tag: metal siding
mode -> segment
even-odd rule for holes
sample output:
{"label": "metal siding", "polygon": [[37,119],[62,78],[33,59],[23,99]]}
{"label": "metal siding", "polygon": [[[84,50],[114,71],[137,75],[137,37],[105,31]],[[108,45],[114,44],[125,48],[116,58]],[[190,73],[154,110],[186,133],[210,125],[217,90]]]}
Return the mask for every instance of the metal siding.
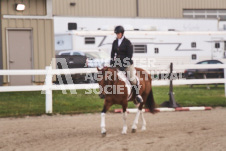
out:
{"label": "metal siding", "polygon": [[24,20],[21,20],[17,19],[16,22],[16,28],[23,28],[24,26]]}
{"label": "metal siding", "polygon": [[[3,65],[3,69],[7,69],[7,57],[6,42],[6,27],[8,27],[8,21],[3,19],[2,20],[2,53],[3,59],[2,57]],[[7,81],[7,76],[3,76],[3,82]]]}
{"label": "metal siding", "polygon": [[161,4],[161,0],[157,0],[156,3],[156,7],[158,8],[156,12],[155,10],[156,13],[155,16],[160,16],[161,18],[161,7],[158,6],[161,6],[162,2]]}
{"label": "metal siding", "polygon": [[[70,10],[70,2],[67,0],[63,0],[65,1],[65,5],[64,3],[63,8],[65,12],[67,15],[71,13],[67,12]],[[67,6],[68,4],[68,8]]]}
{"label": "metal siding", "polygon": [[[93,13],[89,13],[91,9],[92,5],[91,3],[90,5],[90,0],[85,0],[85,4],[84,7],[86,16],[93,16]],[[102,10],[104,11],[103,8]],[[94,13],[95,13],[95,12],[94,11]]]}
{"label": "metal siding", "polygon": [[7,0],[1,0],[1,14],[8,14],[8,8],[7,10],[8,6]]}
{"label": "metal siding", "polygon": [[209,8],[210,3],[211,5],[212,0],[206,0],[206,3],[203,3],[204,7]]}
{"label": "metal siding", "polygon": [[[110,17],[114,17],[113,12],[112,14],[112,10],[116,10],[117,9],[114,1],[109,0],[110,5],[111,7],[109,9],[109,13],[108,13]],[[114,15],[117,15],[117,11],[116,14]]]}
{"label": "metal siding", "polygon": [[[46,15],[46,0],[1,0],[2,7],[1,5],[2,11],[2,15]],[[25,9],[24,11],[20,12],[15,10],[15,4],[17,3],[24,3],[26,8]]]}
{"label": "metal siding", "polygon": [[139,5],[138,8],[139,12],[139,16],[143,16],[143,11],[145,7],[144,3],[140,2],[143,0],[139,0],[138,5]]}
{"label": "metal siding", "polygon": [[[81,9],[81,7],[79,7],[78,0],[73,1],[77,4],[76,5],[75,8],[71,8],[75,10],[75,15],[74,13],[75,17],[77,14],[78,16]],[[97,8],[96,6],[95,8]]]}
{"label": "metal siding", "polygon": [[[140,11],[142,8],[143,12],[143,15],[144,13],[143,17],[147,17],[149,13],[150,15],[151,13],[154,14],[150,11],[155,10],[153,9],[154,7],[151,1],[148,1],[144,2],[144,0],[142,0],[143,2],[143,6],[145,7],[141,8],[140,7]],[[151,7],[150,8],[150,9],[147,8]]]}
{"label": "metal siding", "polygon": [[[74,16],[75,15],[75,11],[74,7],[77,7],[75,6],[70,6],[69,12],[70,10],[69,14],[72,14]],[[69,0],[67,1],[71,2]]]}
{"label": "metal siding", "polygon": [[[57,16],[79,16],[84,17],[82,16],[105,17],[136,17],[136,0],[53,0],[53,14]],[[170,0],[139,0],[139,17],[165,18],[183,18],[183,9],[225,9],[226,4],[226,0]],[[72,7],[70,6],[70,2],[75,2],[76,6]]]}
{"label": "metal siding", "polygon": [[[129,3],[125,0],[121,2],[124,4],[121,5],[122,9],[121,7],[122,15],[123,16],[127,17],[126,12],[128,11],[132,11],[132,9],[130,10],[126,7],[130,6],[130,3]],[[132,0],[130,0],[130,1],[131,1]]]}
{"label": "metal siding", "polygon": [[56,9],[59,14],[61,11],[60,9],[62,8],[60,2],[62,2],[58,0],[57,5],[57,9]]}
{"label": "metal siding", "polygon": [[[96,14],[97,16],[101,16],[101,12],[99,2],[100,4],[100,0],[97,0],[95,4],[92,6],[95,8]],[[109,8],[108,14],[110,17],[110,10]],[[78,7],[78,9],[79,9],[79,8]]]}
{"label": "metal siding", "polygon": [[178,11],[179,8],[177,6],[178,0],[172,0],[171,3],[171,7],[172,5],[170,16],[174,16],[177,17]]}
{"label": "metal siding", "polygon": [[182,8],[183,4],[184,3],[178,3],[179,10],[178,8],[177,14],[178,18],[183,18],[183,6]]}
{"label": "metal siding", "polygon": [[[160,6],[158,12],[159,12],[159,16],[164,17],[164,12],[165,14],[163,7],[164,9],[165,4],[164,6],[163,4],[161,8]],[[164,1],[164,0],[159,0],[158,3],[158,5],[160,5],[165,2]]]}
{"label": "metal siding", "polygon": [[11,28],[16,27],[16,20],[14,19],[10,19],[8,20],[9,26],[7,27]]}
{"label": "metal siding", "polygon": [[[88,0],[88,5],[89,7],[87,12],[89,13],[87,14],[92,14],[92,16],[95,16],[96,15],[96,11],[94,9],[93,4],[96,2],[92,0]],[[106,6],[108,5],[105,5],[104,10],[106,13]]]}
{"label": "metal siding", "polygon": [[[37,34],[38,36],[38,32],[37,28],[38,30],[37,22],[39,21],[35,20],[31,20],[31,26],[33,29],[33,68],[35,69],[39,69],[39,58],[40,58],[38,54],[39,50],[38,38]],[[35,80],[34,78],[35,81],[40,81],[39,77],[40,76],[36,75],[34,76]]]}
{"label": "metal siding", "polygon": [[[38,42],[37,40],[39,48],[38,50],[39,62],[39,69],[45,69],[45,59],[46,61],[45,56],[46,58],[45,53],[45,44],[44,31],[45,33],[44,29],[45,31],[44,26],[44,20],[38,20],[38,30],[37,28],[38,32],[38,36],[37,36],[38,38]],[[42,60],[41,62],[39,61]],[[40,80],[42,80],[41,78]]]}
{"label": "metal siding", "polygon": [[[121,16],[121,9],[119,8],[117,8],[117,4],[119,3],[119,0],[115,0],[115,4],[114,2],[113,5],[115,7],[113,7],[115,11],[115,16]],[[111,11],[113,10],[109,10]],[[113,12],[111,12],[111,13],[112,13]]]}
{"label": "metal siding", "polygon": [[[56,16],[95,16],[108,17],[106,16],[113,17],[118,17],[116,16],[123,17],[135,17],[136,13],[136,0],[94,0],[63,0],[65,1],[59,0],[53,0],[53,14]],[[75,2],[77,6],[70,6],[70,2]]]}
{"label": "metal siding", "polygon": [[202,0],[200,0],[199,3],[199,5],[201,5],[200,9],[201,7],[202,9],[205,8],[204,5],[201,4],[206,3]]}
{"label": "metal siding", "polygon": [[[103,0],[102,1],[102,7],[101,7],[103,12],[105,16],[112,15],[107,13],[111,13],[112,11],[109,7],[109,9],[108,11],[107,6],[109,4],[109,0],[106,1],[106,0],[105,1],[104,3]],[[95,10],[93,10],[93,14],[96,14]]]}
{"label": "metal siding", "polygon": [[37,6],[37,15],[45,15],[46,13],[46,0],[38,0],[36,4]]}
{"label": "metal siding", "polygon": [[36,1],[38,0],[30,0],[30,8],[34,8],[32,9],[30,9],[30,13],[28,14],[32,15],[36,15],[37,13],[37,4],[36,6],[37,2]]}
{"label": "metal siding", "polygon": [[[151,12],[150,16],[153,17],[158,15],[156,10],[159,10],[155,8],[158,8],[156,2],[156,0],[152,0],[154,1],[151,1],[151,4],[153,8],[151,11]],[[148,17],[149,15],[150,14],[145,15]]]}
{"label": "metal siding", "polygon": [[30,28],[31,26],[31,20],[24,20],[24,28]]}
{"label": "metal siding", "polygon": [[[151,1],[151,4],[153,9],[149,11],[152,11],[150,12],[151,14],[146,14],[146,18],[147,17],[150,15],[150,17],[158,16],[157,15],[156,11],[157,13],[156,8],[157,8],[156,1]],[[148,9],[148,8],[147,7],[147,9]]]}
{"label": "metal siding", "polygon": [[[86,0],[83,0],[83,1],[79,3],[82,9],[80,13],[79,13],[81,16],[85,15],[83,16],[87,16],[86,11],[84,10],[86,10],[85,6],[86,4]],[[81,14],[82,14],[83,15],[81,15]]]}
{"label": "metal siding", "polygon": [[[9,15],[17,15],[17,14],[21,15],[23,13],[21,12],[16,12],[14,6],[15,6],[15,2],[11,0],[9,0],[7,5],[9,6],[7,8],[9,9],[7,11]],[[4,14],[3,13],[3,15],[4,15]]]}
{"label": "metal siding", "polygon": [[[66,13],[68,15],[70,14],[70,10],[71,10],[71,8],[73,8],[74,6],[70,6],[70,3],[71,1],[70,0],[66,0],[66,5],[64,5],[64,9],[65,9]],[[75,7],[77,7],[75,6]]]}
{"label": "metal siding", "polygon": [[52,8],[53,14],[54,16],[54,12],[57,12],[57,4],[59,4],[55,2],[57,1],[53,1],[52,4]]}
{"label": "metal siding", "polygon": [[[25,5],[26,8],[29,8],[30,6],[30,1],[28,0],[24,0],[26,1],[22,1]],[[24,9],[26,10],[22,12],[22,15],[29,15],[30,14],[30,10],[32,9]]]}
{"label": "metal siding", "polygon": [[45,63],[46,65],[50,65],[52,57],[53,57],[53,51],[52,51],[53,49],[52,44],[51,46],[53,40],[52,35],[51,33],[53,28],[52,27],[52,21],[50,20],[45,20],[45,45],[46,59]]}
{"label": "metal siding", "polygon": [[[111,10],[111,9],[115,10],[114,1],[108,0],[109,1],[108,4],[108,10],[107,8],[108,12],[106,15],[109,16],[113,17],[114,16]],[[113,8],[113,6],[114,6],[114,7]]]}

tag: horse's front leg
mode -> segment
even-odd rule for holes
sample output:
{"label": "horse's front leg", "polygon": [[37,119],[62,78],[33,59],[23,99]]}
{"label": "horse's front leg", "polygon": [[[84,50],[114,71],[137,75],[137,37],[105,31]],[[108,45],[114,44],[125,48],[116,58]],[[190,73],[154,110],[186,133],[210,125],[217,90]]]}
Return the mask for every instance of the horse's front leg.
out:
{"label": "horse's front leg", "polygon": [[142,127],[142,129],[140,130],[145,131],[146,129],[146,123],[142,110],[141,112],[141,117],[143,122]]}
{"label": "horse's front leg", "polygon": [[101,133],[103,137],[106,136],[106,131],[105,126],[106,128],[105,121],[105,116],[107,111],[110,107],[112,104],[111,103],[107,103],[106,99],[105,102],[103,109],[101,113]]}
{"label": "horse's front leg", "polygon": [[143,111],[138,109],[133,123],[132,128],[132,133],[135,133],[136,131],[139,118],[140,114],[140,113]]}
{"label": "horse's front leg", "polygon": [[139,118],[140,114],[141,114],[143,122],[142,129],[143,130],[147,129],[146,128],[146,122],[143,116],[142,110],[143,106],[143,102],[142,104],[141,102],[138,108],[136,116],[132,126],[132,133],[135,133],[136,131]]}
{"label": "horse's front leg", "polygon": [[102,136],[106,136],[105,122],[105,114],[107,113],[102,112],[101,115],[101,132]]}
{"label": "horse's front leg", "polygon": [[126,112],[127,105],[124,105],[123,108],[123,127],[122,134],[127,134],[127,121],[126,123],[127,117],[127,110]]}

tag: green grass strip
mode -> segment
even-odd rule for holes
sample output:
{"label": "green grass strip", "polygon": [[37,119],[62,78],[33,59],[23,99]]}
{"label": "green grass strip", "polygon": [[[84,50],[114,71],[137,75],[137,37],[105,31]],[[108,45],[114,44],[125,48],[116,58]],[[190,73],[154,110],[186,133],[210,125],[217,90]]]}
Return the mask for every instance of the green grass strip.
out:
{"label": "green grass strip", "polygon": [[[29,115],[40,115],[45,114],[45,95],[39,91],[37,92],[6,92],[0,93],[0,117],[11,117],[9,116],[17,117]],[[68,94],[62,94],[62,91],[53,91],[53,114],[68,114],[89,113],[100,112],[103,106],[104,100],[99,98],[99,96],[93,93],[91,94],[85,94],[86,90],[77,90],[77,94],[71,94],[70,91],[66,91]],[[210,106],[214,107],[219,106],[226,107],[226,99],[224,93],[224,85],[218,85],[216,88],[214,85],[210,85],[210,89],[208,90],[205,85],[196,85],[192,88],[187,85],[184,86],[174,86],[175,100],[182,106]],[[166,86],[154,86],[153,89],[155,101],[158,106],[163,102],[169,99],[168,92],[170,87]],[[121,105],[115,105],[110,108],[111,111],[116,108],[121,108]],[[135,107],[133,103],[129,101],[129,108]]]}

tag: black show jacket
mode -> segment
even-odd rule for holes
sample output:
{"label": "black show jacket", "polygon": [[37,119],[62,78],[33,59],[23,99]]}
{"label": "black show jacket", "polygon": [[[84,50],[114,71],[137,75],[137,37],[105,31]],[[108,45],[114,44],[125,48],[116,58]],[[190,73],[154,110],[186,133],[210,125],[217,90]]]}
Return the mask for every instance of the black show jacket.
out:
{"label": "black show jacket", "polygon": [[[110,65],[113,66],[115,65],[113,64],[116,64],[115,60],[118,59],[120,60],[122,64],[122,68],[124,68],[128,66],[133,64],[132,55],[133,57],[133,47],[131,43],[128,39],[124,37],[124,38],[121,43],[119,47],[118,44],[118,39],[114,40],[113,44],[112,45],[111,56],[111,60]],[[126,61],[124,60],[126,57]]]}

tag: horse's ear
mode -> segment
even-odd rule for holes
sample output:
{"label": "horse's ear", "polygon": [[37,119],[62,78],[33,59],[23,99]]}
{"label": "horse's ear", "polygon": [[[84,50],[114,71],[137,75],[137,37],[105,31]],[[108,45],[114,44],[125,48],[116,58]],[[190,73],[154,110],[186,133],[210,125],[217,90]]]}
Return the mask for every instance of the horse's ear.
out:
{"label": "horse's ear", "polygon": [[105,66],[102,68],[106,71],[108,71],[108,67],[106,66]]}

